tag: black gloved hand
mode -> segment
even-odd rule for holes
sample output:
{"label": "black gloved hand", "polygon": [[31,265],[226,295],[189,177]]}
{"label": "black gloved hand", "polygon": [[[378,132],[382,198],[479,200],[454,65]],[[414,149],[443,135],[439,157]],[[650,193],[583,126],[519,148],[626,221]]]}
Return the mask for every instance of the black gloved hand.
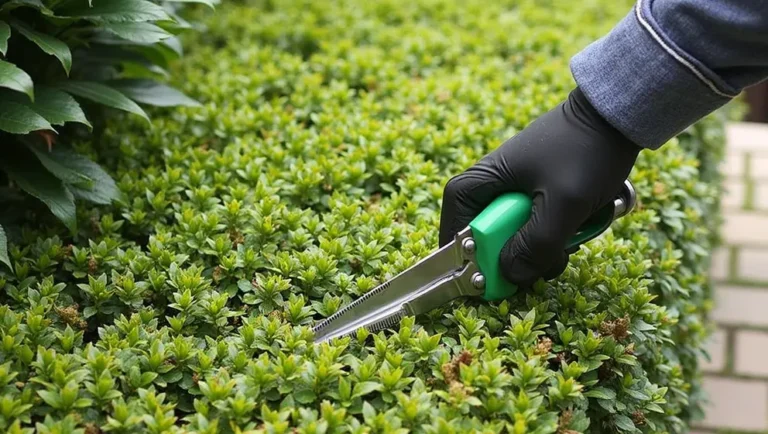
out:
{"label": "black gloved hand", "polygon": [[549,112],[543,115],[465,172],[451,179],[445,186],[440,227],[440,246],[444,246],[463,228],[499,195],[511,191],[527,193],[534,201],[530,220],[503,247],[500,258],[503,276],[512,283],[524,287],[531,285],[541,278],[548,280],[559,276],[567,267],[568,255],[565,250],[568,241],[589,216],[614,198],[620,191],[636,160],[641,148],[626,138],[599,115],[580,90],[576,87],[565,101]]}

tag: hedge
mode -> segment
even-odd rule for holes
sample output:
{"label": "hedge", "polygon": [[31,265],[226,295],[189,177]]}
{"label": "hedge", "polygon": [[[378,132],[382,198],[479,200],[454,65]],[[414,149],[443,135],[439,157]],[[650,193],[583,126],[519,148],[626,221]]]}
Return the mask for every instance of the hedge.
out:
{"label": "hedge", "polygon": [[13,270],[0,276],[0,428],[13,433],[216,433],[408,433],[680,433],[701,413],[703,395],[698,371],[711,299],[707,267],[717,234],[724,111],[714,114],[655,152],[643,152],[631,176],[639,194],[637,209],[574,255],[564,275],[501,302],[461,300],[418,318],[407,318],[394,330],[313,346],[311,325],[436,249],[441,198],[446,181],[564,98],[573,84],[568,68],[569,56],[609,29],[632,5],[627,1],[549,1],[344,0],[332,6],[307,0],[229,1],[210,17],[191,10],[189,20],[205,20],[208,32],[186,35],[187,56],[172,67],[173,83],[204,106],[152,111],[155,126],[149,131],[135,115],[112,120],[98,142],[82,141],[75,148],[102,163],[116,179],[121,197],[115,205],[80,207],[76,237],[42,215],[13,231],[9,249]]}

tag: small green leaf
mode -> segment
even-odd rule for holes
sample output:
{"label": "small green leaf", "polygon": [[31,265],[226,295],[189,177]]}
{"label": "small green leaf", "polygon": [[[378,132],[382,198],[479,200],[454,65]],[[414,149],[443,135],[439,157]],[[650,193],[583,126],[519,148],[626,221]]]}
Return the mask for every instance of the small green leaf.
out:
{"label": "small green leaf", "polygon": [[34,101],[34,85],[30,76],[24,71],[11,63],[0,60],[0,87],[3,87],[24,93],[29,96],[30,100]]}
{"label": "small green leaf", "polygon": [[149,117],[137,104],[122,93],[104,84],[96,82],[72,81],[65,81],[58,86],[65,91],[77,96],[84,98],[103,105],[136,114],[140,116],[149,122]]}
{"label": "small green leaf", "polygon": [[370,393],[377,391],[382,390],[383,386],[382,384],[370,381],[365,381],[367,382],[363,382],[355,384],[353,392],[353,397],[361,397]]}
{"label": "small green leaf", "polygon": [[93,5],[89,5],[87,0],[75,1],[73,5],[68,5],[60,11],[56,11],[58,15],[75,18],[83,18],[94,22],[101,23],[140,22],[162,20],[169,20],[170,18],[161,6],[145,0],[101,0],[95,1]]}
{"label": "small green leaf", "polygon": [[24,23],[18,20],[14,20],[10,23],[16,30],[38,46],[47,54],[55,56],[61,63],[67,75],[69,75],[72,63],[72,55],[70,50],[66,43],[54,37],[44,33],[36,31]]}
{"label": "small green leaf", "polygon": [[61,404],[61,399],[59,393],[45,390],[39,390],[38,394],[47,404],[56,409],[60,408]]}
{"label": "small green leaf", "polygon": [[6,55],[8,47],[8,42],[7,42],[10,37],[11,31],[10,26],[4,21],[0,19],[0,54]]}
{"label": "small green leaf", "polygon": [[54,130],[47,120],[27,107],[23,105],[9,101],[0,101],[0,130],[16,134],[27,134],[34,131],[43,130]]}
{"label": "small green leaf", "polygon": [[73,195],[60,180],[51,174],[26,147],[18,146],[6,146],[4,152],[4,158],[0,159],[0,163],[10,179],[14,181],[19,188],[46,204],[53,214],[58,218],[74,233],[77,229],[76,218],[76,209]]}
{"label": "small green leaf", "polygon": [[201,104],[185,95],[181,92],[171,87],[153,80],[143,79],[127,79],[109,83],[111,86],[137,102],[155,106],[165,107],[180,106],[200,107]]}
{"label": "small green leaf", "polygon": [[4,264],[10,269],[12,270],[12,266],[8,255],[7,244],[7,239],[3,228],[0,224],[0,261]]}
{"label": "small green leaf", "polygon": [[136,23],[128,22],[130,23],[108,23],[102,28],[124,39],[134,42],[152,44],[174,36],[161,28],[151,23],[140,22]]}

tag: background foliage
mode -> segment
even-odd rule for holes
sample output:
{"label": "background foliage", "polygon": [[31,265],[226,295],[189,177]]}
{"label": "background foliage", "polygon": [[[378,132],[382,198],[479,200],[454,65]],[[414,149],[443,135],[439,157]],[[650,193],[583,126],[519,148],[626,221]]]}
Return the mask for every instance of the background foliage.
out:
{"label": "background foliage", "polygon": [[[702,397],[697,371],[710,295],[706,272],[717,223],[719,188],[716,169],[723,141],[723,113],[716,113],[657,152],[643,152],[631,178],[639,191],[638,209],[575,255],[563,277],[501,303],[458,302],[418,319],[408,318],[396,331],[312,347],[311,325],[435,249],[444,182],[563,99],[573,84],[567,66],[569,57],[608,29],[629,10],[630,1],[549,1],[343,0],[334,7],[308,0],[250,1],[225,4],[206,21],[209,32],[185,35],[190,54],[170,68],[175,86],[203,104],[156,115],[153,130],[131,115],[110,120],[100,141],[74,141],[75,148],[101,162],[115,177],[120,196],[113,205],[80,207],[75,237],[58,225],[27,223],[9,246],[13,270],[0,277],[0,427],[13,433],[180,432],[361,432],[660,433],[685,432],[689,419],[699,416]],[[204,9],[190,11],[189,20],[203,19]]]}
{"label": "background foliage", "polygon": [[141,105],[164,106],[199,106],[197,102],[160,81],[168,75],[168,64],[182,55],[182,45],[176,35],[193,26],[177,15],[178,9],[186,3],[201,3],[213,8],[215,0],[165,0],[157,2],[145,0],[0,0],[0,138],[3,148],[0,164],[0,185],[12,187],[0,193],[0,206],[17,212],[0,220],[0,263],[10,267],[2,223],[13,218],[30,218],[24,212],[29,210],[28,199],[38,200],[73,233],[77,231],[76,199],[107,206],[119,195],[114,180],[98,164],[74,151],[70,145],[72,140],[92,132],[109,109],[128,112],[150,121]]}

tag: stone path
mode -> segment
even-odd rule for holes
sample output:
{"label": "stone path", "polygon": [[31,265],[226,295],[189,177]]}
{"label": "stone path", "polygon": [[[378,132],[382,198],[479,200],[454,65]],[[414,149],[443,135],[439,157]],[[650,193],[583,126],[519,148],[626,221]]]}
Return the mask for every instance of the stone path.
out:
{"label": "stone path", "polygon": [[715,294],[715,307],[711,316],[717,326],[709,345],[711,359],[704,364],[706,390],[709,398],[706,418],[696,429],[697,433],[739,434],[744,433],[768,433],[768,125],[738,123],[728,126],[728,154],[723,166],[727,191],[723,201],[725,220],[723,229],[724,245],[716,252],[711,275],[717,283]]}

